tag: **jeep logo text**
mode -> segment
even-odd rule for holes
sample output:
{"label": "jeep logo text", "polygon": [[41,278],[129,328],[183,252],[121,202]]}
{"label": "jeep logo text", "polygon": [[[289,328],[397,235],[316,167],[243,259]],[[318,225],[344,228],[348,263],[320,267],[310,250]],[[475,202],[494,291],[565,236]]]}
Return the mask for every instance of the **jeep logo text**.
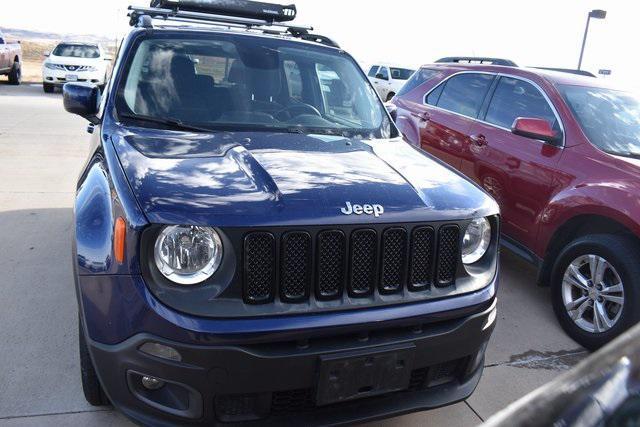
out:
{"label": "jeep logo text", "polygon": [[341,212],[346,215],[350,215],[354,214],[359,215],[364,214],[369,215],[373,215],[376,217],[378,217],[384,213],[384,209],[382,205],[376,204],[363,204],[365,205],[353,204],[347,200],[345,208],[341,208]]}

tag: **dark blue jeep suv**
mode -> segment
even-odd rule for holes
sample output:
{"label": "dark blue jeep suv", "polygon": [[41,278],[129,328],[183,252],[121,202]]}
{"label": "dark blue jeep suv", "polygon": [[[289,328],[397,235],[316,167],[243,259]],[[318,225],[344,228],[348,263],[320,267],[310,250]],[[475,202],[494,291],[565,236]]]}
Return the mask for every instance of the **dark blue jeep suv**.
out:
{"label": "dark blue jeep suv", "polygon": [[[153,7],[131,9],[133,28],[120,47],[112,77],[104,93],[88,83],[67,83],[64,88],[65,108],[90,120],[91,154],[78,182],[75,206],[74,268],[78,300],[82,381],[87,400],[93,405],[112,404],[135,421],[147,425],[185,425],[251,422],[263,424],[338,424],[373,419],[450,404],[470,396],[480,379],[485,349],[495,324],[498,259],[499,214],[497,204],[479,188],[442,163],[405,143],[356,61],[329,39],[283,23],[296,14],[292,6],[273,5],[274,15],[257,2],[182,0],[154,2]],[[158,18],[205,23],[209,26],[153,26]]]}

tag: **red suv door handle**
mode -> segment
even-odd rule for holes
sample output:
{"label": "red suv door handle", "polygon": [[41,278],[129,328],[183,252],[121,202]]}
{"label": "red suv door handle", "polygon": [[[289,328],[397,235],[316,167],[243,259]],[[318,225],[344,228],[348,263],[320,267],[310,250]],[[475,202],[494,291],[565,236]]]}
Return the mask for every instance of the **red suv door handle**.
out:
{"label": "red suv door handle", "polygon": [[506,161],[506,166],[510,169],[517,169],[520,167],[520,163],[521,163],[519,159],[511,157],[509,157]]}
{"label": "red suv door handle", "polygon": [[411,114],[422,121],[428,121],[430,118],[430,116],[428,112],[412,112]]}
{"label": "red suv door handle", "polygon": [[479,135],[472,135],[471,134],[470,139],[473,143],[479,147],[485,146],[487,145],[487,141],[485,136],[481,134],[477,134]]}

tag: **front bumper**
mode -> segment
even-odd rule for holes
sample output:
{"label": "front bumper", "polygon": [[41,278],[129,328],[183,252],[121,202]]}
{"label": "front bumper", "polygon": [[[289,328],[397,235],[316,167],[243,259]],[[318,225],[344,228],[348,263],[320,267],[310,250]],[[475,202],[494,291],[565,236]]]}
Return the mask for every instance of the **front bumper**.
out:
{"label": "front bumper", "polygon": [[[401,326],[390,323],[361,325],[359,332],[308,335],[299,338],[293,333],[284,341],[206,345],[192,345],[169,340],[145,333],[138,334],[118,344],[108,345],[89,340],[90,349],[98,375],[108,396],[115,406],[132,419],[146,425],[207,425],[229,422],[254,422],[260,425],[274,424],[319,425],[344,424],[387,417],[446,405],[465,399],[474,391],[482,373],[485,348],[495,324],[496,302],[495,298],[477,307],[472,315],[423,324],[424,319],[416,318],[414,324],[404,322]],[[382,395],[319,407],[315,407],[320,357],[328,355],[373,351],[408,344],[415,349],[409,389]],[[182,362],[169,361],[140,352],[140,346],[150,341],[171,346],[181,354]],[[141,375],[149,375],[168,381],[162,392],[144,390],[140,385]]]}
{"label": "front bumper", "polygon": [[[43,68],[43,83],[52,84],[52,85],[61,86],[68,82],[72,81],[93,83],[97,85],[101,85],[105,84],[105,77],[106,73],[104,70],[90,71],[78,71],[56,70],[45,68]],[[66,80],[70,76],[76,76],[77,80]]]}

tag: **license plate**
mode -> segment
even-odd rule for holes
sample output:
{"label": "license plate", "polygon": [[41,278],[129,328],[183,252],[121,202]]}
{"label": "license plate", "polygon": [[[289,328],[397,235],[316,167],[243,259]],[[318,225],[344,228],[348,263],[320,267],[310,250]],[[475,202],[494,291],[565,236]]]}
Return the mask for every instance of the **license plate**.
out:
{"label": "license plate", "polygon": [[316,404],[319,406],[373,396],[408,389],[414,358],[415,346],[411,344],[388,347],[372,352],[368,351],[360,351],[320,357],[320,373],[316,399]]}
{"label": "license plate", "polygon": [[71,82],[77,81],[79,76],[71,74],[67,74],[65,77],[65,80]]}

